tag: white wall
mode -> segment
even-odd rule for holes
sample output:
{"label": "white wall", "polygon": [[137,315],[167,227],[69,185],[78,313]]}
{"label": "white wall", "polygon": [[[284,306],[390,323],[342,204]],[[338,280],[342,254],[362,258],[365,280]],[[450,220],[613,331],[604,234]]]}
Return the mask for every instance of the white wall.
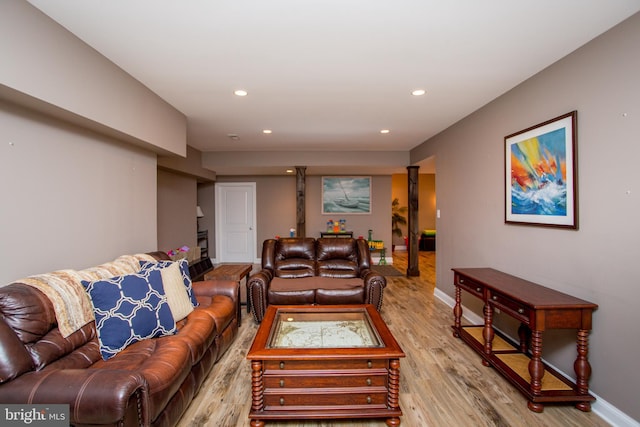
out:
{"label": "white wall", "polygon": [[68,268],[81,269],[109,261],[122,254],[156,250],[156,156],[151,153],[63,123],[0,101],[0,237],[0,286],[28,275]]}
{"label": "white wall", "polygon": [[[637,162],[640,157],[640,54],[640,13],[629,19],[415,149],[411,153],[413,163],[435,154],[437,171],[437,206],[442,216],[437,222],[437,289],[453,296],[452,267],[492,267],[599,304],[599,309],[594,314],[589,356],[593,369],[591,388],[598,395],[635,419],[640,420],[637,385],[640,381],[637,359],[640,349],[638,338],[640,287],[635,265],[640,255],[638,240],[640,236],[640,169]],[[578,110],[578,137],[579,231],[504,224],[504,136],[573,110]],[[576,350],[570,334],[564,346],[547,339],[543,355],[566,373],[571,373]],[[557,336],[568,336],[549,332],[544,337]]]}

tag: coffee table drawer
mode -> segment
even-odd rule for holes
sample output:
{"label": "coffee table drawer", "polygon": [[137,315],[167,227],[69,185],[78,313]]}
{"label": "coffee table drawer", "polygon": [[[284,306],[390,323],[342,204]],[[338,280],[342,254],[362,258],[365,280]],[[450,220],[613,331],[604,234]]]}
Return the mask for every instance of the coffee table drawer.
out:
{"label": "coffee table drawer", "polygon": [[386,387],[388,377],[385,373],[381,375],[325,375],[303,376],[279,375],[269,375],[264,377],[264,385],[267,389],[290,388],[315,388],[338,387]]}
{"label": "coffee table drawer", "polygon": [[341,370],[356,369],[360,370],[375,369],[388,369],[388,360],[382,359],[344,359],[342,360],[268,360],[264,361],[264,366],[265,374],[273,374],[273,371],[296,370],[316,371],[321,370]]}
{"label": "coffee table drawer", "polygon": [[335,389],[328,390],[316,389],[297,390],[297,392],[283,393],[284,390],[277,390],[269,389],[265,390],[264,397],[265,410],[270,410],[287,409],[294,410],[298,408],[306,410],[311,409],[311,407],[339,407],[346,406],[355,407],[386,408],[387,402],[387,394],[385,391],[378,389],[374,392],[354,392],[347,388],[342,391]]}

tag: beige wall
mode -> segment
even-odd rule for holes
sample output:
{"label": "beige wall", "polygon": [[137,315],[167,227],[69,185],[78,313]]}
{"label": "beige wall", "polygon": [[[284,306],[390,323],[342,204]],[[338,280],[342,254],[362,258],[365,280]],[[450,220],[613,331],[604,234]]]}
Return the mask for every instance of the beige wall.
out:
{"label": "beige wall", "polygon": [[[391,240],[391,176],[373,175],[371,183],[371,214],[322,214],[322,176],[307,176],[307,202],[306,207],[307,211],[306,226],[308,236],[319,237],[319,232],[326,230],[326,224],[329,219],[337,220],[346,219],[346,228],[354,232],[354,237],[362,236],[367,239],[369,228],[373,231],[373,240],[383,240],[385,245],[389,250],[390,256]],[[345,170],[345,176],[349,176],[349,171]]]}
{"label": "beige wall", "polygon": [[[436,229],[436,201],[435,184],[436,174],[419,174],[418,187],[419,194],[418,223],[418,230],[431,229]],[[394,174],[392,177],[392,200],[397,197],[401,207],[408,207],[408,174]],[[393,243],[397,245],[404,245],[404,238],[393,235]],[[407,225],[400,225],[404,236],[408,235]],[[408,211],[405,217],[408,223]]]}
{"label": "beige wall", "polygon": [[211,182],[209,183],[202,183],[197,185],[197,204],[201,207],[204,216],[197,221],[198,225],[198,230],[207,230],[209,239],[208,244],[208,254],[210,258],[215,258],[215,209],[214,205],[215,197],[214,188],[215,182]]}
{"label": "beige wall", "polygon": [[[379,240],[384,240],[387,247],[391,245],[391,176],[372,176],[372,215],[322,215],[321,210],[321,176],[306,176],[306,235],[310,237],[319,237],[319,233],[326,228],[327,219],[347,219],[347,229],[354,231],[354,237],[362,236],[367,239],[369,229],[373,230],[373,238]],[[264,240],[276,236],[288,236],[290,227],[296,228],[296,176],[217,176],[217,182],[256,182],[257,214],[257,258],[261,258],[261,247]]]}
{"label": "beige wall", "polygon": [[158,249],[166,252],[186,245],[191,248],[196,246],[197,231],[196,227],[197,183],[195,178],[159,169],[157,182],[158,192],[157,202],[158,220]]}
{"label": "beige wall", "polygon": [[0,101],[0,201],[0,235],[3,243],[0,247],[0,286],[22,277],[66,268],[80,269],[106,262],[122,254],[156,250],[156,156],[148,152]]}
{"label": "beige wall", "polygon": [[[640,13],[535,76],[412,151],[412,163],[435,154],[437,171],[437,206],[442,213],[438,222],[437,292],[453,297],[452,267],[490,266],[599,304],[595,314],[589,354],[593,369],[591,387],[595,393],[636,420],[640,420],[637,386],[640,381],[640,371],[636,368],[640,345],[638,338],[640,287],[635,265],[639,255],[640,169],[637,164],[640,157],[640,85],[637,80],[640,75]],[[578,139],[579,231],[504,224],[504,136],[573,110],[578,110]],[[569,338],[561,345],[551,340],[545,341],[545,357],[566,373],[573,373],[572,364],[576,344]],[[506,323],[502,315],[498,315],[498,322]]]}
{"label": "beige wall", "polygon": [[0,71],[0,96],[10,97],[29,104],[30,108],[39,109],[94,130],[115,135],[119,139],[126,140],[156,151],[186,155],[186,117],[128,74],[48,17],[25,1],[0,1],[0,57],[4,58]]}

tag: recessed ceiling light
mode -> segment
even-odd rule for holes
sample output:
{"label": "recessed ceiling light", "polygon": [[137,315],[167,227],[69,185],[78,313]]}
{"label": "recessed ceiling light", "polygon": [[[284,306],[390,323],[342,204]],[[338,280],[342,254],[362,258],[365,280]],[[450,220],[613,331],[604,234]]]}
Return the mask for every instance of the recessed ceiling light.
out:
{"label": "recessed ceiling light", "polygon": [[262,132],[265,134],[271,134],[272,132],[272,130],[268,129],[264,129]]}
{"label": "recessed ceiling light", "polygon": [[417,89],[415,90],[414,90],[410,93],[414,96],[421,96],[425,94],[427,92],[423,89]]}
{"label": "recessed ceiling light", "polygon": [[286,173],[292,173],[295,171],[292,169],[288,169],[287,168]]}
{"label": "recessed ceiling light", "polygon": [[386,134],[390,133],[390,130],[388,129],[384,129],[380,130],[381,135],[382,134]]}
{"label": "recessed ceiling light", "polygon": [[235,90],[234,93],[237,96],[243,97],[247,95],[249,93],[245,90],[239,89],[240,90]]}

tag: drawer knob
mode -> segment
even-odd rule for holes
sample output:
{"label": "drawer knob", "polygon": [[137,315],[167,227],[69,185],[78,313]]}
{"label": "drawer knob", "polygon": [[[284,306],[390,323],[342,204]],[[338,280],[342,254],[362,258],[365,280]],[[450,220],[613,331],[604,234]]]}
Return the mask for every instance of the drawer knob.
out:
{"label": "drawer knob", "polygon": [[284,379],[280,379],[279,384],[280,387],[284,387],[285,384]]}
{"label": "drawer knob", "polygon": [[285,402],[283,397],[282,396],[279,400],[279,404],[282,406],[284,406]]}
{"label": "drawer knob", "polygon": [[368,368],[372,368],[373,364],[372,365],[372,361],[368,360],[370,361],[367,361],[367,366]]}
{"label": "drawer knob", "polygon": [[464,283],[464,279],[460,278],[462,279],[459,279],[459,283]]}
{"label": "drawer knob", "polygon": [[366,381],[367,386],[371,386],[372,382],[371,378],[367,378]]}
{"label": "drawer knob", "polygon": [[279,369],[284,369],[285,365],[285,364],[284,362],[280,362],[279,367],[281,368]]}
{"label": "drawer knob", "polygon": [[495,302],[498,298],[497,296],[493,296],[492,298]]}
{"label": "drawer knob", "polygon": [[523,314],[524,313],[524,309],[522,308],[520,308],[517,310],[519,314]]}
{"label": "drawer knob", "polygon": [[367,404],[371,404],[372,403],[372,399],[371,396],[367,396],[367,400],[366,398]]}
{"label": "drawer knob", "polygon": [[480,292],[481,290],[480,286],[479,288],[478,286],[476,289],[476,292]]}

